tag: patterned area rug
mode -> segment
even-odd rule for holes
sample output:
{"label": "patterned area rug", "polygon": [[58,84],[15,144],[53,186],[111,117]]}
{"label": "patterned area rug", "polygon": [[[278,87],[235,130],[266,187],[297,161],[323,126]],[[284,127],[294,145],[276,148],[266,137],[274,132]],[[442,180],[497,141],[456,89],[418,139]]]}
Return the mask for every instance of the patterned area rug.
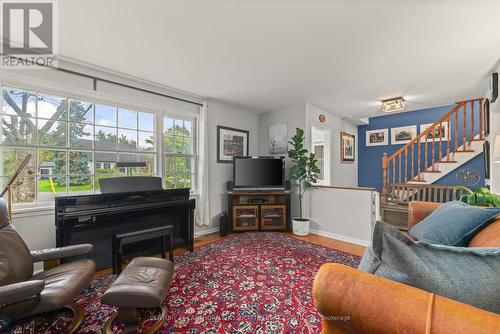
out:
{"label": "patterned area rug", "polygon": [[[329,262],[336,262],[355,267],[359,264],[360,257],[303,241],[276,233],[245,233],[232,235],[225,239],[197,248],[193,253],[187,252],[175,257],[175,274],[166,302],[168,306],[168,321],[162,333],[190,333],[194,334],[223,333],[319,333],[321,329],[320,317],[314,307],[312,297],[312,282],[317,271],[322,264]],[[105,278],[94,280],[78,299],[78,304],[85,308],[87,316],[79,333],[97,334],[114,309],[100,303],[100,296],[115,278],[110,276]],[[61,333],[70,321],[70,314],[60,313],[44,317],[36,317],[18,324],[12,333],[49,334]],[[146,324],[159,314],[154,310],[140,315]]]}

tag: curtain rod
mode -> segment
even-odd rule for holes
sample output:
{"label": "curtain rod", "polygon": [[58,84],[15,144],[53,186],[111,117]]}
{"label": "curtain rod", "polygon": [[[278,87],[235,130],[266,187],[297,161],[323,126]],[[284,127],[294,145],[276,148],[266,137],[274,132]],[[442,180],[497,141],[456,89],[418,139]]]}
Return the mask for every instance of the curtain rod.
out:
{"label": "curtain rod", "polygon": [[[104,78],[91,75],[76,71],[54,66],[37,64],[35,63],[37,66],[46,67],[59,71],[79,76],[89,78],[93,80],[93,91],[97,90],[96,83],[98,81],[104,82],[120,86],[127,88],[136,90],[147,93],[172,99],[200,106],[204,105],[201,103],[173,96],[157,92],[134,86]],[[11,58],[20,60],[25,61],[24,59],[9,55],[7,56]]]}

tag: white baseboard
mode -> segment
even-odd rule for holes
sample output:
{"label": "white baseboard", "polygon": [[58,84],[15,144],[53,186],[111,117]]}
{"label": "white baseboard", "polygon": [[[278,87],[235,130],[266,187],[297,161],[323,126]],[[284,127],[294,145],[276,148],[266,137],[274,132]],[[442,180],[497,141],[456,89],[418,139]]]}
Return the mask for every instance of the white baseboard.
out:
{"label": "white baseboard", "polygon": [[219,228],[217,227],[213,227],[209,228],[205,228],[201,230],[197,231],[194,233],[194,237],[198,237],[204,235],[215,233],[219,232]]}
{"label": "white baseboard", "polygon": [[[316,229],[311,229],[310,231],[311,233],[337,240],[359,245],[366,247],[370,245],[371,241],[354,238],[334,233],[324,231]],[[197,237],[210,234],[219,232],[219,227],[212,227],[196,231],[194,234],[195,237]]]}
{"label": "white baseboard", "polygon": [[346,236],[334,233],[329,232],[316,229],[311,229],[310,231],[311,233],[330,238],[362,246],[367,247],[372,243],[368,240],[364,240]]}

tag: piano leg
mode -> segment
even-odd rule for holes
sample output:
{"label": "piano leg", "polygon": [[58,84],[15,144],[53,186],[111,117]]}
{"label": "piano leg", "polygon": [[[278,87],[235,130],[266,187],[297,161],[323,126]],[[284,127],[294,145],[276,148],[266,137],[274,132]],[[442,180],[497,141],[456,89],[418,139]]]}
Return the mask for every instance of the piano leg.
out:
{"label": "piano leg", "polygon": [[168,241],[168,245],[169,257],[170,261],[174,262],[174,252],[173,248],[174,242],[174,238],[173,233],[170,233]]}
{"label": "piano leg", "polygon": [[115,238],[113,236],[112,241],[112,271],[113,275],[116,275],[118,270],[117,267],[117,247]]}
{"label": "piano leg", "polygon": [[189,211],[188,224],[188,248],[191,252],[194,251],[194,209],[190,209]]}
{"label": "piano leg", "polygon": [[165,249],[166,239],[163,235],[161,238],[161,246],[160,248],[161,256],[164,260],[166,257],[166,253]]}

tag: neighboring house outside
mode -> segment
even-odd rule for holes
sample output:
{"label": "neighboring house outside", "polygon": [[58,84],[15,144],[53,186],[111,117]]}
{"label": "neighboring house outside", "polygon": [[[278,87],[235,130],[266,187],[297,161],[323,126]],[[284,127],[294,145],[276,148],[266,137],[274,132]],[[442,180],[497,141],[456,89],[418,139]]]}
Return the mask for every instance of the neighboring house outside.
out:
{"label": "neighboring house outside", "polygon": [[40,170],[41,179],[48,179],[49,177],[49,176],[53,174],[52,172],[55,165],[53,162],[45,162],[41,163],[39,168]]}

